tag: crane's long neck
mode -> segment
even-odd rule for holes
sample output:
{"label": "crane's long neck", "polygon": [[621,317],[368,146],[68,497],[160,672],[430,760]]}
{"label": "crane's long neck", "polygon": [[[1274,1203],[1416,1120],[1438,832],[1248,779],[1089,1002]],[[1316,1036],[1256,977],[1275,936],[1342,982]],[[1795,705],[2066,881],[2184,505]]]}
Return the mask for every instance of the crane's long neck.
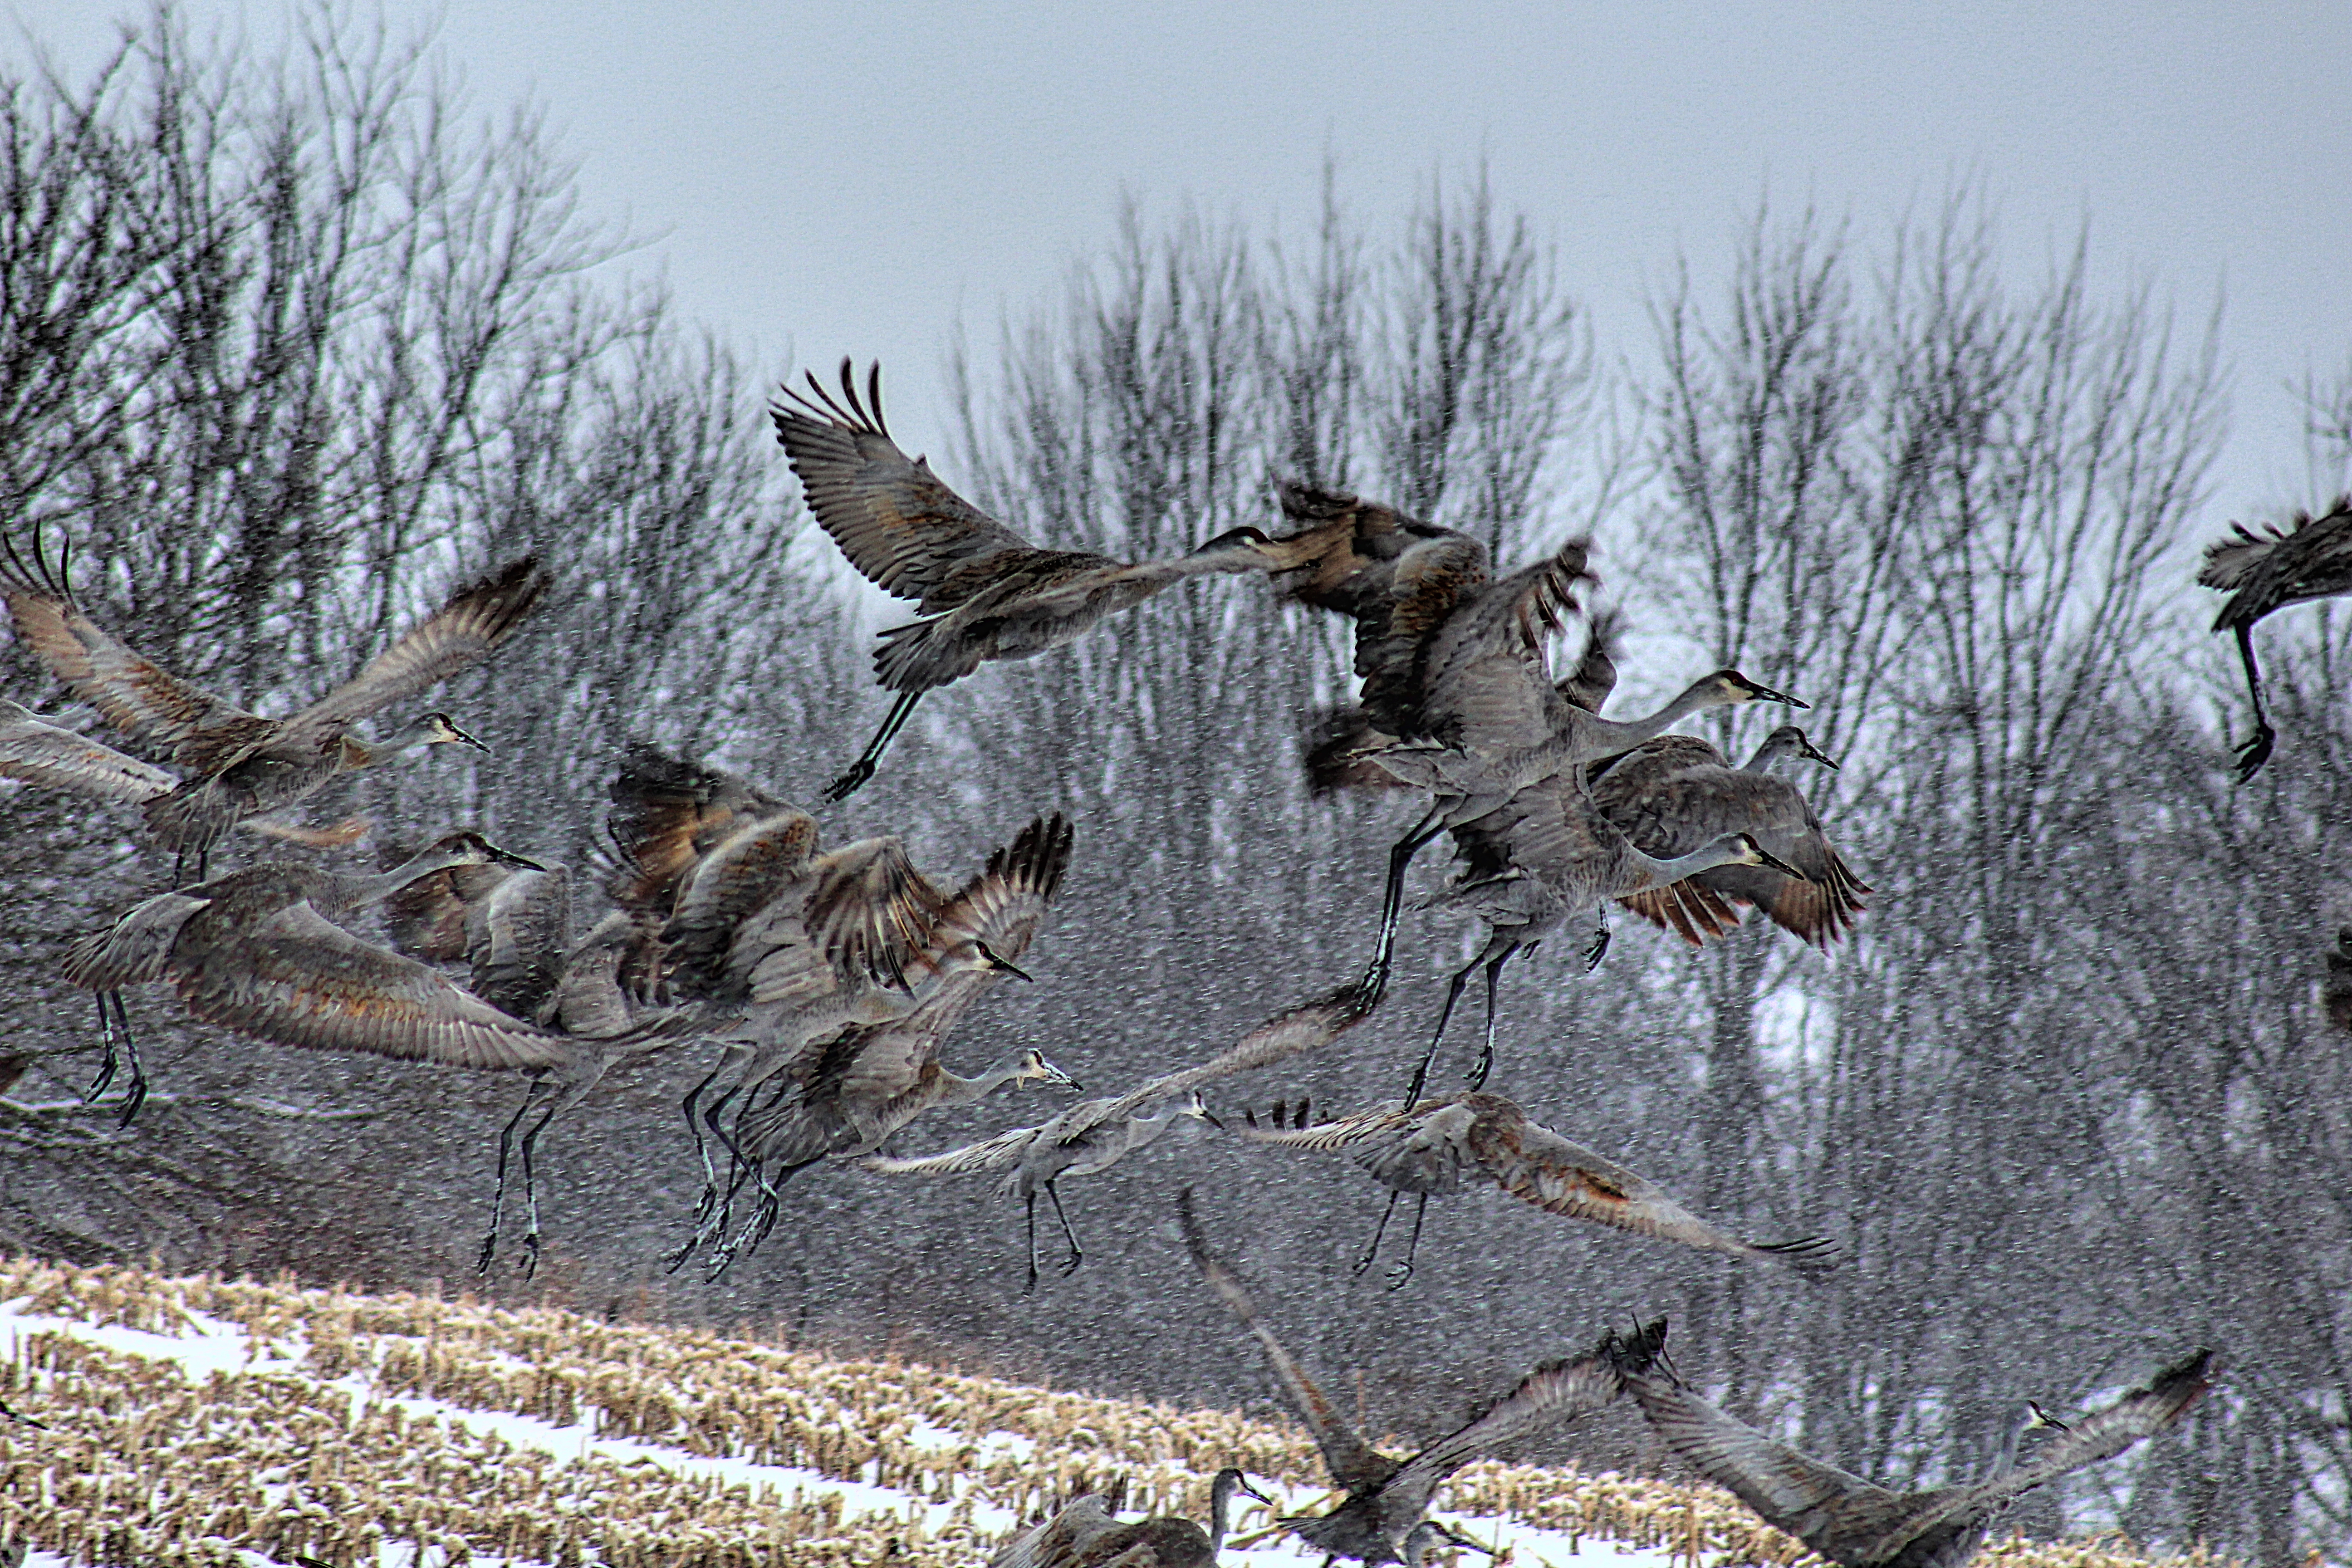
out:
{"label": "crane's long neck", "polygon": [[1213,1479],[1211,1499],[1209,1538],[1212,1560],[1221,1552],[1227,1530],[1231,1500],[1242,1479],[1238,1472],[1229,1468],[1220,1471]]}
{"label": "crane's long neck", "polygon": [[1575,762],[1592,762],[1622,753],[1662,733],[1690,714],[1735,700],[1711,676],[1693,684],[1654,713],[1640,719],[1615,721],[1576,711],[1570,717]]}
{"label": "crane's long neck", "polygon": [[975,1078],[964,1078],[945,1069],[941,1072],[941,1091],[934,1103],[942,1106],[956,1106],[971,1103],[984,1098],[1022,1076],[1024,1069],[1026,1052],[1016,1051]]}
{"label": "crane's long neck", "polygon": [[[416,719],[381,741],[356,743],[356,754],[352,760],[354,766],[374,765],[402,756],[439,738],[443,732],[427,718]],[[351,754],[354,749],[347,738],[346,753]]]}
{"label": "crane's long neck", "polygon": [[1647,877],[1644,887],[1664,886],[1740,860],[1743,852],[1736,835],[1725,835],[1685,856],[1668,859],[1654,858],[1634,847],[1629,851],[1635,864]]}
{"label": "crane's long neck", "polygon": [[362,909],[387,898],[422,878],[460,863],[475,863],[466,854],[431,847],[396,868],[373,875],[341,875],[333,877],[331,895],[338,913]]}

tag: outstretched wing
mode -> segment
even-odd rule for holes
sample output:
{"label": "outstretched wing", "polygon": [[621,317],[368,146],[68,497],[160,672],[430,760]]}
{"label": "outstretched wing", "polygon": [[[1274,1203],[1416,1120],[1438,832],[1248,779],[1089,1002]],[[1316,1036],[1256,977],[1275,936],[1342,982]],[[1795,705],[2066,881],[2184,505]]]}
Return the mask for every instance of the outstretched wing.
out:
{"label": "outstretched wing", "polygon": [[551,581],[533,556],[525,556],[457,590],[445,604],[370,661],[357,675],[288,721],[289,725],[309,728],[344,724],[421,692],[472,667],[511,636],[540,601]]}
{"label": "outstretched wing", "polygon": [[983,871],[946,901],[931,929],[928,951],[938,955],[961,940],[978,940],[1002,959],[1016,963],[1038,931],[1069,863],[1075,831],[1069,817],[1058,812],[1031,821],[1010,844],[993,851]]}
{"label": "outstretched wing", "polygon": [[923,458],[909,459],[890,437],[881,419],[878,363],[870,370],[866,395],[860,399],[848,358],[841,367],[843,399],[837,403],[811,372],[807,381],[814,400],[790,387],[771,409],[778,435],[816,520],[861,574],[895,596],[919,600],[926,616],[951,607],[966,595],[941,591],[956,569],[987,555],[1034,547],[967,501],[937,478]]}
{"label": "outstretched wing", "polygon": [[566,1047],[561,1037],[503,1013],[421,963],[362,942],[301,901],[278,911],[256,929],[193,962],[174,965],[173,977],[186,1006],[198,1017],[276,1044],[350,1051],[479,1069],[549,1068],[561,1062]]}
{"label": "outstretched wing", "polygon": [[1514,1104],[1495,1096],[1477,1096],[1481,1110],[1467,1136],[1472,1153],[1507,1192],[1545,1211],[1730,1255],[1781,1261],[1803,1268],[1825,1267],[1835,1262],[1835,1249],[1825,1242],[1809,1240],[1767,1247],[1750,1243],[1700,1220],[1646,1178],[1532,1121]]}
{"label": "outstretched wing", "polygon": [[1421,1108],[1407,1110],[1391,1105],[1307,1127],[1289,1130],[1259,1127],[1254,1122],[1227,1129],[1234,1136],[1256,1143],[1328,1152],[1343,1152],[1360,1142],[1395,1132],[1410,1125]]}
{"label": "outstretched wing", "polygon": [[606,829],[625,867],[607,892],[624,908],[667,917],[677,880],[706,853],[749,817],[762,817],[791,810],[784,802],[738,775],[675,756],[648,742],[628,742],[608,793],[616,808],[606,818]]}
{"label": "outstretched wing", "polygon": [[97,708],[111,724],[146,743],[167,750],[180,765],[199,769],[215,750],[205,737],[240,721],[257,727],[264,721],[200,687],[173,675],[103,631],[83,613],[69,593],[63,553],[53,570],[42,552],[37,532],[29,565],[10,541],[0,540],[0,599],[5,599],[20,637],[78,699]]}
{"label": "outstretched wing", "polygon": [[929,1156],[903,1158],[877,1154],[864,1156],[853,1163],[863,1168],[881,1173],[934,1175],[956,1174],[1005,1169],[1016,1163],[1042,1129],[1042,1125],[1013,1129],[986,1140]]}
{"label": "outstretched wing", "polygon": [[1224,1078],[1273,1064],[1319,1048],[1367,1017],[1379,1002],[1378,996],[1366,997],[1353,982],[1335,991],[1277,1014],[1259,1025],[1231,1047],[1205,1062],[1150,1079],[1110,1104],[1101,1120],[1118,1121],[1155,1101],[1176,1096]]}
{"label": "outstretched wing", "polygon": [[810,869],[814,879],[803,919],[808,931],[840,975],[905,989],[908,966],[919,963],[931,928],[947,898],[920,874],[896,835],[856,842],[820,858]]}
{"label": "outstretched wing", "polygon": [[1552,714],[1568,704],[1549,681],[1544,641],[1578,605],[1572,591],[1576,582],[1586,578],[1589,542],[1577,539],[1546,560],[1494,583],[1448,617],[1431,643],[1425,661],[1422,717],[1428,731],[1448,743],[1488,758],[1541,742],[1557,729]]}
{"label": "outstretched wing", "polygon": [[1574,1360],[1553,1361],[1533,1370],[1512,1392],[1466,1425],[1434,1442],[1410,1459],[1391,1478],[1383,1491],[1409,1501],[1417,1516],[1443,1480],[1459,1468],[1518,1438],[1601,1408],[1618,1398],[1623,1388],[1618,1368],[1609,1353],[1616,1336],[1605,1336],[1600,1352]]}
{"label": "outstretched wing", "polygon": [[1801,1540],[1821,1554],[1846,1562],[1842,1549],[1855,1539],[1895,1524],[1906,1505],[1904,1497],[1809,1456],[1733,1418],[1661,1370],[1623,1372],[1624,1388],[1639,1402],[1654,1432],[1675,1457],[1708,1479],[1731,1491],[1773,1526]]}
{"label": "outstretched wing", "polygon": [[140,803],[170,791],[178,782],[172,774],[72,731],[49,723],[14,701],[0,700],[0,775],[89,798]]}
{"label": "outstretched wing", "polygon": [[1915,1501],[1934,1500],[1934,1505],[1904,1521],[1899,1539],[1888,1542],[1887,1556],[1913,1539],[1947,1523],[1963,1523],[2061,1476],[2116,1455],[2177,1424],[2211,1387],[2213,1352],[2200,1348],[2108,1406],[2068,1426],[2059,1436],[2043,1447],[2031,1462],[1975,1485],[1940,1489]]}
{"label": "outstretched wing", "polygon": [[1343,1419],[1259,1318],[1251,1297],[1233,1270],[1211,1251],[1193,1210],[1190,1186],[1180,1192],[1179,1215],[1187,1246],[1194,1262],[1212,1289],[1258,1341],[1286,1400],[1309,1428],[1335,1482],[1351,1492],[1379,1488],[1399,1467],[1374,1452]]}

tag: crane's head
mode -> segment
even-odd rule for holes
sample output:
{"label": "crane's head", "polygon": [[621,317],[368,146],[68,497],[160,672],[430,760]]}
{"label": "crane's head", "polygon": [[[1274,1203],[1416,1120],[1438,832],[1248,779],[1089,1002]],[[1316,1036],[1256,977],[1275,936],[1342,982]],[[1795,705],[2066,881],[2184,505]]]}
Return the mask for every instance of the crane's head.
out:
{"label": "crane's head", "polygon": [[1023,1051],[1014,1077],[1016,1081],[1037,1081],[1081,1091],[1083,1087],[1076,1079],[1051,1062],[1041,1051],[1032,1048]]}
{"label": "crane's head", "polygon": [[1213,1491],[1223,1491],[1228,1498],[1236,1492],[1249,1497],[1271,1508],[1280,1507],[1275,1500],[1251,1484],[1244,1473],[1235,1467],[1227,1467],[1218,1471],[1213,1481]]}
{"label": "crane's head", "polygon": [[446,712],[431,711],[422,716],[412,728],[418,739],[413,743],[433,744],[462,744],[486,753],[491,749],[475,737],[460,729]]}
{"label": "crane's head", "polygon": [[1702,679],[1701,689],[1711,689],[1710,693],[1720,705],[1754,701],[1769,701],[1801,709],[1810,707],[1809,703],[1763,686],[1750,679],[1734,668],[1724,668]]}
{"label": "crane's head", "polygon": [[1725,864],[1766,867],[1803,880],[1803,873],[1766,850],[1748,834],[1736,833],[1728,836],[1727,847],[1731,855]]}
{"label": "crane's head", "polygon": [[1204,561],[1214,559],[1234,570],[1253,569],[1281,570],[1297,563],[1292,558],[1296,552],[1285,548],[1257,527],[1245,525],[1217,535],[1188,552],[1191,559]]}
{"label": "crane's head", "polygon": [[1178,1114],[1199,1120],[1218,1130],[1223,1131],[1223,1123],[1208,1110],[1202,1092],[1197,1088],[1189,1093],[1184,1103],[1178,1108]]}
{"label": "crane's head", "polygon": [[1773,731],[1766,739],[1764,744],[1778,755],[1792,756],[1815,763],[1832,771],[1839,771],[1840,764],[1811,743],[1800,727],[1793,725],[1783,725]]}
{"label": "crane's head", "polygon": [[451,833],[436,841],[430,851],[449,865],[505,865],[537,871],[548,869],[543,864],[508,851],[491,843],[478,832],[468,829]]}

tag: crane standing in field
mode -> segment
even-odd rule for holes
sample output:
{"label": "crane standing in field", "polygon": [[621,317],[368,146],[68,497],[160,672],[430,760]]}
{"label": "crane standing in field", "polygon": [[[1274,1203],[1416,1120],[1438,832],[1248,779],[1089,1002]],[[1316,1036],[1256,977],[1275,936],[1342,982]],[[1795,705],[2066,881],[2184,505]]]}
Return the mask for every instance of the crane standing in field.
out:
{"label": "crane standing in field", "polygon": [[1465,1092],[1425,1100],[1405,1109],[1388,1107],[1312,1126],[1307,1124],[1307,1104],[1299,1101],[1295,1125],[1285,1128],[1282,1105],[1264,1127],[1253,1117],[1233,1132],[1250,1143],[1342,1154],[1391,1192],[1370,1245],[1354,1267],[1360,1274],[1372,1264],[1399,1200],[1411,1193],[1418,1203],[1405,1261],[1390,1268],[1391,1289],[1411,1279],[1427,1202],[1485,1181],[1544,1211],[1735,1257],[1783,1263],[1807,1273],[1834,1268],[1840,1256],[1834,1244],[1813,1237],[1776,1244],[1752,1244],[1700,1220],[1646,1178],[1534,1122],[1516,1102],[1494,1094]]}
{"label": "crane standing in field", "polygon": [[2261,675],[2252,642],[2252,626],[2275,610],[2314,599],[2352,594],[2352,494],[2339,496],[2322,516],[2299,511],[2287,532],[2270,526],[2257,531],[2234,523],[2231,533],[2208,546],[2199,584],[2231,594],[2212,628],[2234,633],[2248,686],[2255,726],[2254,734],[2239,748],[2235,763],[2239,783],[2247,782],[2266,763],[2276,738],[2263,710]]}
{"label": "crane standing in field", "polygon": [[[2109,1405],[2070,1425],[2053,1421],[2030,1401],[2021,1407],[1989,1478],[1978,1482],[1896,1493],[1825,1463],[1738,1422],[1696,1394],[1668,1369],[1654,1365],[1623,1367],[1623,1383],[1668,1450],[1706,1479],[1730,1490],[1767,1521],[1843,1568],[1962,1568],[1979,1550],[1991,1521],[2022,1493],[2112,1456],[2175,1426],[2210,1387],[2211,1352],[2199,1350]],[[2026,1430],[2052,1427],[2058,1435],[2021,1468],[2017,1446]]]}
{"label": "crane standing in field", "polygon": [[894,596],[919,601],[919,619],[884,631],[874,658],[879,682],[898,694],[883,723],[856,763],[828,787],[824,799],[836,803],[863,785],[925,691],[961,679],[986,661],[1030,657],[1075,639],[1108,615],[1132,607],[1189,576],[1270,570],[1281,563],[1262,531],[1246,527],[1227,531],[1179,559],[1129,563],[1087,552],[1040,549],[976,508],[939,479],[921,457],[910,460],[890,437],[882,418],[878,363],[871,369],[862,398],[847,358],[844,358],[839,401],[810,373],[808,396],[789,386],[771,411],[779,437],[818,521],[860,573]]}
{"label": "crane standing in field", "polygon": [[209,848],[237,822],[302,800],[341,774],[425,745],[456,743],[488,750],[442,713],[429,712],[382,742],[366,742],[351,732],[353,723],[470,668],[512,635],[540,600],[549,582],[533,557],[524,557],[460,589],[342,685],[285,720],[261,719],[160,668],[96,626],[70,595],[65,553],[51,568],[36,536],[29,563],[6,542],[0,589],[20,638],[74,694],[139,741],[164,750],[187,778],[142,804],[147,825],[163,847],[196,858],[198,880],[205,877]]}

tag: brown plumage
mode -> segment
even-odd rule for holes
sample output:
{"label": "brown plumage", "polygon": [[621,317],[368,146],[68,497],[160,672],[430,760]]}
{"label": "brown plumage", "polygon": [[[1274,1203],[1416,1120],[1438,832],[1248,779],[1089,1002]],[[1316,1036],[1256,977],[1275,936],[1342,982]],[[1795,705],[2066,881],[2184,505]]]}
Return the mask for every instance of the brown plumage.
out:
{"label": "brown plumage", "polygon": [[[1279,1107],[1272,1126],[1260,1127],[1254,1117],[1235,1135],[1257,1144],[1341,1154],[1392,1192],[1380,1226],[1356,1268],[1358,1273],[1371,1265],[1397,1202],[1408,1193],[1418,1197],[1423,1210],[1431,1196],[1449,1196],[1471,1185],[1491,1182],[1511,1195],[1549,1213],[1738,1258],[1784,1263],[1808,1273],[1835,1267],[1839,1253],[1833,1244],[1813,1237],[1776,1244],[1753,1244],[1700,1220],[1648,1179],[1534,1122],[1515,1102],[1498,1095],[1467,1092],[1420,1101],[1407,1110],[1391,1106],[1304,1128],[1283,1128]],[[1418,1210],[1406,1260],[1391,1270],[1395,1285],[1411,1276],[1423,1218]]]}
{"label": "brown plumage", "polygon": [[900,695],[864,754],[824,794],[836,802],[861,786],[923,692],[963,678],[986,661],[1026,658],[1073,640],[1108,615],[1134,606],[1188,576],[1271,569],[1280,563],[1263,549],[1267,537],[1255,527],[1232,530],[1178,560],[1130,563],[1087,552],[1040,549],[979,510],[938,479],[923,458],[909,459],[890,437],[883,422],[877,363],[861,397],[849,360],[843,360],[838,400],[810,373],[807,395],[787,385],[771,415],[813,514],[857,571],[888,593],[918,603],[919,619],[885,630],[873,659],[879,682]]}
{"label": "brown plumage", "polygon": [[1320,1516],[1289,1516],[1278,1521],[1320,1552],[1372,1565],[1408,1560],[1403,1549],[1440,1485],[1459,1468],[1533,1433],[1557,1426],[1607,1405],[1622,1391],[1624,1370],[1647,1367],[1663,1348],[1665,1324],[1662,1319],[1629,1336],[1606,1333],[1593,1354],[1545,1363],[1528,1373],[1514,1391],[1470,1422],[1402,1462],[1378,1453],[1346,1422],[1262,1320],[1249,1292],[1233,1269],[1211,1249],[1193,1209],[1192,1188],[1180,1193],[1179,1215],[1189,1253],[1213,1292],[1258,1341],[1282,1394],[1313,1435],[1332,1481],[1349,1494],[1338,1507]]}
{"label": "brown plumage", "polygon": [[904,1014],[877,1023],[852,1023],[831,1036],[807,1040],[786,1064],[787,1087],[775,1099],[745,1112],[738,1125],[738,1145],[760,1174],[762,1199],[759,1214],[712,1258],[714,1269],[722,1271],[744,1247],[755,1245],[775,1221],[780,1185],[798,1171],[823,1159],[847,1160],[873,1152],[892,1134],[933,1107],[973,1102],[1008,1084],[1038,1080],[1076,1088],[1076,1082],[1034,1049],[1016,1050],[974,1079],[947,1070],[939,1058],[942,1042],[979,997],[1014,968],[1044,921],[1066,868],[1074,839],[1070,821],[1058,813],[1031,822],[942,908],[931,930],[924,962],[934,975]]}
{"label": "brown plumage", "polygon": [[2352,493],[2337,497],[2327,511],[2318,516],[2298,511],[2287,531],[2267,526],[2256,531],[2233,522],[2231,533],[2207,547],[2199,584],[2230,594],[2212,628],[2234,633],[2245,674],[2256,727],[2254,735],[2239,748],[2235,764],[2239,782],[2248,781],[2267,762],[2276,736],[2263,711],[2261,678],[2251,638],[2252,626],[2275,610],[2296,603],[2352,593]]}
{"label": "brown plumage", "polygon": [[144,1098],[145,1085],[120,994],[124,987],[169,979],[192,1016],[275,1044],[429,1061],[467,1068],[541,1070],[562,1064],[562,1037],[498,1009],[418,961],[366,942],[332,921],[453,864],[502,861],[539,868],[469,833],[445,839],[393,870],[374,876],[339,875],[272,862],[142,901],[109,926],[73,943],[62,967],[68,982],[100,994],[104,1064],[89,1095],[101,1094],[114,1071],[117,1036],[128,1054],[132,1079],[123,1119],[128,1123]]}
{"label": "brown plumage", "polygon": [[[2098,1412],[2066,1426],[2051,1421],[2030,1405],[2011,1430],[1991,1476],[1979,1482],[1902,1492],[1887,1489],[1800,1452],[1727,1415],[1663,1367],[1625,1368],[1624,1384],[1669,1451],[1706,1479],[1729,1489],[1769,1523],[1845,1568],[1958,1568],[1976,1554],[1993,1519],[2021,1494],[2124,1450],[2174,1426],[2210,1387],[2211,1352],[2200,1350]],[[2059,1433],[2024,1466],[2015,1468],[2017,1441],[2025,1429],[2051,1426]]]}
{"label": "brown plumage", "polygon": [[1620,757],[1591,784],[1594,805],[1641,850],[1663,859],[1686,854],[1724,832],[1746,832],[1767,852],[1801,874],[1794,877],[1768,866],[1727,866],[1619,900],[1626,908],[1696,945],[1738,925],[1737,905],[1754,905],[1792,935],[1825,949],[1852,930],[1872,889],[1857,879],[1829,841],[1801,790],[1767,771],[1783,758],[1802,757],[1835,768],[1794,725],[1776,728],[1744,766],[1734,768],[1717,748],[1696,737],[1672,735],[1657,738]]}
{"label": "brown plumage", "polygon": [[440,713],[428,713],[394,735],[373,744],[350,733],[352,723],[429,689],[476,664],[512,634],[541,596],[549,581],[530,556],[462,588],[347,681],[308,708],[279,720],[263,719],[166,671],[99,627],[72,599],[63,552],[52,569],[36,536],[30,563],[6,541],[0,588],[21,639],[79,699],[97,708],[113,725],[163,753],[187,777],[142,806],[148,826],[163,847],[200,858],[236,822],[303,799],[340,774],[420,745],[456,742],[487,750]]}
{"label": "brown plumage", "polygon": [[[51,723],[13,701],[0,699],[0,776],[91,799],[141,805],[170,793],[179,782],[170,773],[71,730]],[[328,828],[310,829],[254,816],[235,824],[239,829],[312,847],[339,847],[365,836],[372,825],[366,818],[353,817]]]}
{"label": "brown plumage", "polygon": [[1254,1488],[1237,1468],[1225,1467],[1212,1479],[1208,1529],[1178,1516],[1161,1515],[1123,1524],[1115,1520],[1116,1505],[1097,1494],[1081,1498],[1049,1519],[1013,1538],[990,1560],[989,1568],[1215,1568],[1227,1528],[1232,1498],[1238,1490],[1272,1508],[1274,1500]]}

